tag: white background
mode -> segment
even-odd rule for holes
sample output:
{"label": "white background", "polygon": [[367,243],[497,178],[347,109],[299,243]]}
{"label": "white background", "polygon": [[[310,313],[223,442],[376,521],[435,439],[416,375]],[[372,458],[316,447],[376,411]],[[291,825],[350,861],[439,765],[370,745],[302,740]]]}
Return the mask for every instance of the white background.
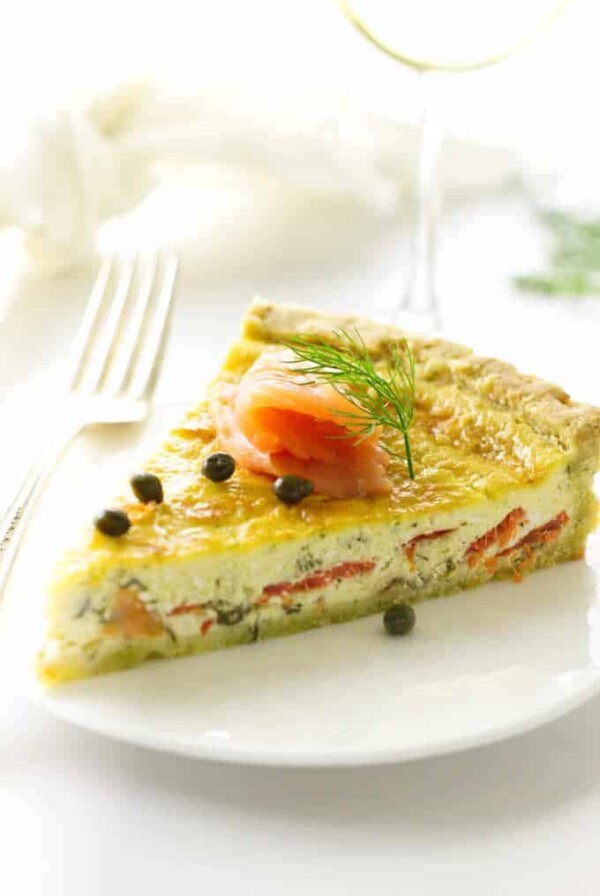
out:
{"label": "white background", "polygon": [[[600,811],[600,703],[598,699],[549,727],[507,743],[445,759],[360,771],[275,771],[211,765],[149,753],[83,733],[52,719],[13,692],[9,679],[0,684],[0,879],[3,892],[26,896],[68,896],[165,892],[292,894],[502,896],[592,896],[598,892],[600,857],[597,846]],[[22,38],[6,39],[1,57],[4,100],[28,115],[42,83],[57,96],[91,71],[101,81],[142,57],[184,78],[186,71],[221,73],[249,64],[258,78],[282,71],[291,79],[309,75],[335,82],[338,71],[350,91],[365,91],[374,105],[390,109],[398,97],[410,108],[413,81],[361,45],[326,3],[273,3],[266,18],[263,3],[239,4],[228,27],[233,4],[170,3],[168,8],[126,4],[23,3],[11,12],[10,25]],[[385,317],[401,291],[406,248],[404,224],[377,218],[360,209],[279,199],[265,203],[258,186],[219,219],[223,230],[184,255],[177,311],[158,400],[193,398],[235,327],[244,303],[255,291],[276,299],[363,310]],[[580,398],[598,402],[598,303],[515,296],[509,276],[538,263],[544,246],[526,201],[509,193],[448,211],[444,227],[441,266],[446,325],[459,338],[559,381]],[[461,83],[462,101],[448,105],[449,116],[458,129],[533,147],[550,140],[566,170],[581,172],[591,151],[596,30],[590,3],[576,4],[570,41],[566,25],[528,58]],[[50,281],[21,271],[7,254],[0,297],[1,487],[6,496],[34,440],[41,440],[52,403],[34,398],[51,383],[85,302],[93,268]],[[331,34],[340,35],[338,66],[331,66]],[[305,33],[312,16],[323,16],[310,41]],[[274,27],[296,40],[272,39]]]}

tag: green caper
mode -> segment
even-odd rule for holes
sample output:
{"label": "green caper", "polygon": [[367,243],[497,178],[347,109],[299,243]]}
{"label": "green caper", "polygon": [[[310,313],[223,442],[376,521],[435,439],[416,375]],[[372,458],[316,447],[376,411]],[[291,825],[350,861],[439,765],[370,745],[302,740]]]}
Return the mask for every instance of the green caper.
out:
{"label": "green caper", "polygon": [[150,473],[142,472],[132,476],[130,480],[130,484],[135,495],[141,503],[147,503],[154,502],[158,504],[163,502],[164,497],[162,483],[157,475]]}
{"label": "green caper", "polygon": [[230,455],[223,452],[217,452],[208,456],[204,461],[202,467],[202,474],[213,482],[222,482],[228,480],[233,474],[235,470],[235,459]]}
{"label": "green caper", "polygon": [[131,525],[131,521],[126,513],[119,509],[105,509],[103,512],[95,517],[94,522],[96,529],[107,536],[118,537],[126,533],[129,529]]}
{"label": "green caper", "polygon": [[415,625],[416,621],[416,615],[412,606],[407,601],[391,605],[384,613],[383,622],[385,629],[389,634],[394,636],[405,635],[411,632]]}
{"label": "green caper", "polygon": [[286,504],[291,505],[298,503],[313,492],[314,486],[310,480],[290,474],[286,474],[276,479],[272,488],[274,493],[279,500]]}

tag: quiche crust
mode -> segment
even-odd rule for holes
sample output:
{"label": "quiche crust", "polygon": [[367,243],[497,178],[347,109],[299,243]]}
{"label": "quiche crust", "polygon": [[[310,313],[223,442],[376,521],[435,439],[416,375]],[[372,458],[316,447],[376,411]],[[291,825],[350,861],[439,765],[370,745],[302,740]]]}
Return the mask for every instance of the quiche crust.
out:
{"label": "quiche crust", "polygon": [[335,314],[288,304],[277,304],[255,298],[245,316],[242,333],[244,338],[266,342],[284,342],[291,336],[301,334],[312,335],[318,339],[330,339],[333,330],[358,328],[372,357],[386,356],[390,345],[405,337],[414,353],[419,370],[419,380],[442,382],[452,380],[463,392],[471,392],[490,405],[518,413],[536,432],[555,440],[565,451],[577,449],[587,445],[597,464],[600,453],[600,409],[574,402],[562,388],[532,375],[522,374],[511,364],[495,359],[478,356],[465,346],[437,337],[425,337],[403,331],[394,325],[379,323],[353,315]]}

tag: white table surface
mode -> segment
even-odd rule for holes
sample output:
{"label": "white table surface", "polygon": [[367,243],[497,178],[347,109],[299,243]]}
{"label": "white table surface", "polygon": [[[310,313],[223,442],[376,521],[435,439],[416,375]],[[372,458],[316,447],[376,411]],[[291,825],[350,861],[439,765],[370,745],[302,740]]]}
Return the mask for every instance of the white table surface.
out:
{"label": "white table surface", "polygon": [[[340,894],[347,896],[428,896],[440,893],[463,896],[591,896],[598,893],[600,874],[600,698],[537,732],[494,746],[436,760],[361,770],[285,771],[210,764],[154,753],[104,739],[57,721],[18,695],[7,680],[0,682],[0,889],[16,896],[95,896],[101,894],[157,894],[175,888],[189,893]],[[383,314],[401,288],[403,253],[399,232],[342,207],[325,218],[320,209],[281,213],[275,242],[248,217],[241,221],[235,247],[215,243],[185,254],[170,348],[158,400],[193,398],[227,338],[235,331],[241,306],[255,292],[275,298]],[[520,206],[510,199],[455,213],[449,221],[441,264],[448,330],[483,349],[519,362],[523,367],[558,379],[579,398],[598,401],[600,313],[592,301],[575,304],[515,298],[507,288],[507,275],[536,263],[540,240]],[[8,424],[18,419],[20,437],[43,432],[43,420],[52,404],[32,401],[48,381],[80,314],[90,273],[76,276],[18,282],[0,294],[1,494],[4,501],[27,454]]]}

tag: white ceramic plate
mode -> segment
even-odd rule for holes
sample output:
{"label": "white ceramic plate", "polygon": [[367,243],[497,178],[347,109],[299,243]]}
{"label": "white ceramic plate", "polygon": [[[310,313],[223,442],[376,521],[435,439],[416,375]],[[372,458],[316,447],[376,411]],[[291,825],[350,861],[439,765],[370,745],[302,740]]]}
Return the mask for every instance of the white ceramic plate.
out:
{"label": "white ceramic plate", "polygon": [[52,713],[85,728],[147,747],[206,759],[277,766],[324,766],[374,764],[443,754],[499,740],[533,728],[574,708],[600,689],[600,538],[592,540],[586,560],[535,574],[520,585],[496,584],[418,606],[418,624],[411,637],[394,639],[384,635],[379,616],[286,638],[173,661],[148,663],[137,669],[63,686],[48,693],[39,688],[30,671],[30,661],[38,639],[45,578],[51,562],[82,518],[89,518],[137,464],[179,410],[172,408],[155,412],[147,425],[88,433],[77,440],[55,474],[32,525],[3,608],[2,656],[11,677],[18,668],[20,684]]}

